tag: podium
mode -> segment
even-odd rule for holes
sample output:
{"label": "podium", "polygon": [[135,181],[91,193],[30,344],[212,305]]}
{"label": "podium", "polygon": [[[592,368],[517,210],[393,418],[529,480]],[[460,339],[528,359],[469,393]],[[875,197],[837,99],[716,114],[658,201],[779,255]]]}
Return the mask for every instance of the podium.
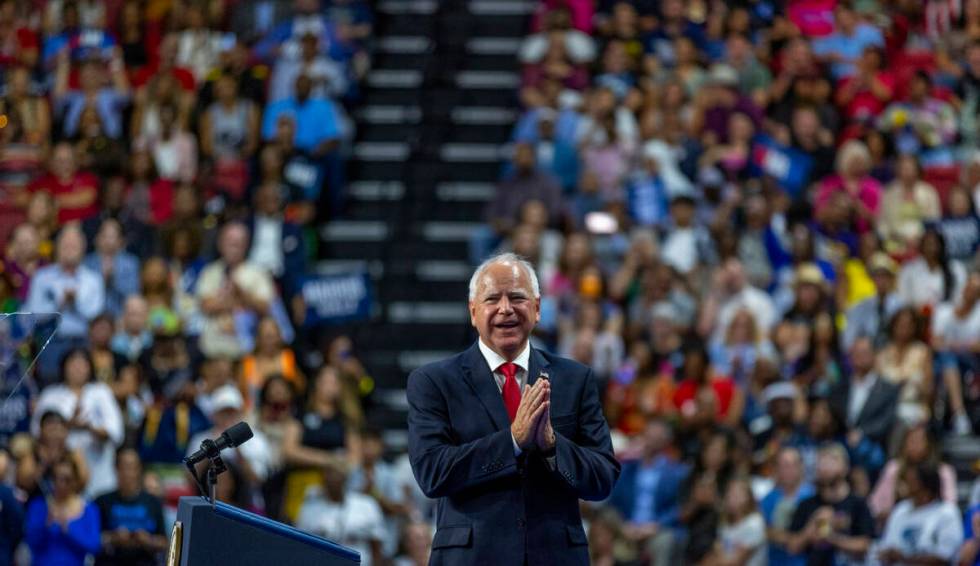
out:
{"label": "podium", "polygon": [[[307,566],[311,564],[326,566],[346,566],[360,564],[360,554],[354,550],[309,534],[289,526],[220,502],[213,505],[202,497],[182,497],[179,502],[177,519],[171,539],[171,558],[166,564],[185,566],[225,565],[234,566]],[[179,547],[179,561],[171,561]]]}

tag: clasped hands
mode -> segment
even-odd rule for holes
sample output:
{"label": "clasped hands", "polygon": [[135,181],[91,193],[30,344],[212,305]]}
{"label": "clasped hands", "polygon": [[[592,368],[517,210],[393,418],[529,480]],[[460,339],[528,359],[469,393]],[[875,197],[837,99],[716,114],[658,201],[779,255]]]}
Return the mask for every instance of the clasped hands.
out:
{"label": "clasped hands", "polygon": [[550,382],[546,379],[538,379],[533,386],[525,385],[522,392],[521,400],[511,427],[511,432],[514,440],[523,452],[535,448],[539,451],[549,453],[555,449],[555,435],[551,425],[550,414]]}

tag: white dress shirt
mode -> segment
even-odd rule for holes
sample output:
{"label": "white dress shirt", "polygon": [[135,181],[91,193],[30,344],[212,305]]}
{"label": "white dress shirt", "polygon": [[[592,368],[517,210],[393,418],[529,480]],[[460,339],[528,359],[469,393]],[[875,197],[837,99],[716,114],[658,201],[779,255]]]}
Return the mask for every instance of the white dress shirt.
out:
{"label": "white dress shirt", "polygon": [[[506,376],[502,372],[498,371],[500,366],[508,361],[488,347],[480,338],[478,341],[479,348],[490,369],[494,376],[498,389],[501,393],[506,380]],[[526,383],[529,370],[530,342],[529,340],[525,347],[513,362],[518,368],[515,378],[523,394],[523,388]],[[552,455],[545,458],[547,464],[552,470],[555,468],[556,456]],[[523,452],[511,433],[515,456],[518,456]]]}
{"label": "white dress shirt", "polygon": [[[507,360],[494,351],[489,347],[480,339],[478,342],[480,351],[494,376],[498,390],[502,393],[503,387],[506,381],[506,377],[499,369],[502,364],[507,363]],[[529,367],[530,347],[530,341],[528,341],[525,347],[517,357],[512,361],[518,368],[515,378],[521,391],[523,392],[523,387],[527,381],[527,375]]]}
{"label": "white dress shirt", "polygon": [[251,248],[249,255],[249,261],[259,266],[263,267],[273,275],[277,277],[282,275],[284,262],[282,240],[282,219],[261,215],[255,215],[254,230]]}
{"label": "white dress shirt", "polygon": [[847,421],[849,425],[854,426],[868,400],[871,391],[877,380],[875,373],[866,374],[862,379],[853,379],[850,386],[850,396],[848,402],[848,408]]}
{"label": "white dress shirt", "polygon": [[[507,360],[494,351],[483,342],[482,338],[477,340],[480,351],[487,363],[494,377],[498,389],[501,393],[506,380],[506,377],[499,369],[502,364],[507,363]],[[527,341],[525,347],[513,362],[518,368],[515,376],[519,389],[523,394],[523,388],[527,381],[527,376],[529,367],[530,345],[530,341]],[[520,455],[522,451],[512,434],[512,438],[515,456]]]}

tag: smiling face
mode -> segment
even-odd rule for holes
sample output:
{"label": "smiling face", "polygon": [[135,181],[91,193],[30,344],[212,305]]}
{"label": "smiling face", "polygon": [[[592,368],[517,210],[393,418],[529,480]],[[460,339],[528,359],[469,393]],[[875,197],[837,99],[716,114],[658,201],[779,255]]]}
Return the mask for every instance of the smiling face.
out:
{"label": "smiling face", "polygon": [[521,265],[511,262],[502,262],[492,264],[485,268],[478,278],[475,297],[469,301],[471,323],[477,330],[483,343],[508,360],[514,359],[524,347],[532,330],[539,319],[540,297],[535,297],[529,275]]}

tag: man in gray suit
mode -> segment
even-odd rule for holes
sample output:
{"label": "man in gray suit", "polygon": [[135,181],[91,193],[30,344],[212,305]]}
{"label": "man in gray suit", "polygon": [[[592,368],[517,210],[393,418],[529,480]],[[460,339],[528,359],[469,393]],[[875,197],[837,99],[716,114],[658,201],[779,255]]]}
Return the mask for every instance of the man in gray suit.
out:
{"label": "man in gray suit", "polygon": [[886,447],[891,430],[894,425],[896,408],[898,403],[899,387],[879,376],[874,372],[875,353],[871,337],[864,336],[856,339],[850,350],[849,356],[852,369],[850,379],[842,382],[830,392],[830,404],[838,414],[844,416],[849,429],[856,430],[881,446]]}

